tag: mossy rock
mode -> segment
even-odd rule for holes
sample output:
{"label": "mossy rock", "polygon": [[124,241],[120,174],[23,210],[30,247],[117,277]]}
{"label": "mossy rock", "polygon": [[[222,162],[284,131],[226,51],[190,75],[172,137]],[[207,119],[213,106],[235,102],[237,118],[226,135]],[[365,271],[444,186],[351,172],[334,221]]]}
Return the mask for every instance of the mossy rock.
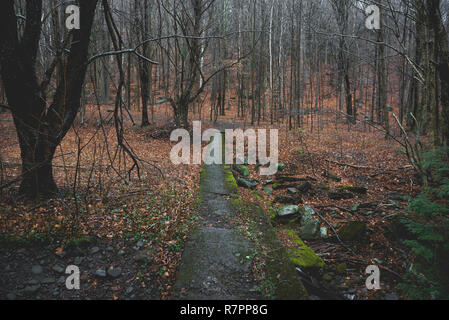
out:
{"label": "mossy rock", "polygon": [[293,238],[293,240],[297,245],[297,247],[288,250],[288,253],[292,262],[296,265],[302,268],[323,268],[325,265],[324,261],[309,247],[299,238],[295,231],[291,230],[287,230],[288,235]]}
{"label": "mossy rock", "polygon": [[341,240],[349,242],[359,241],[363,240],[366,234],[366,232],[367,228],[365,223],[360,221],[352,221],[347,223],[340,229],[338,233]]}
{"label": "mossy rock", "polygon": [[278,163],[277,167],[278,171],[284,171],[286,169],[286,165],[283,163]]}
{"label": "mossy rock", "polygon": [[242,176],[245,177],[245,178],[250,176],[250,171],[248,167],[243,165],[237,165],[233,168]]}
{"label": "mossy rock", "polygon": [[346,273],[347,269],[347,264],[345,263],[341,263],[336,266],[336,272],[341,275],[342,274]]}

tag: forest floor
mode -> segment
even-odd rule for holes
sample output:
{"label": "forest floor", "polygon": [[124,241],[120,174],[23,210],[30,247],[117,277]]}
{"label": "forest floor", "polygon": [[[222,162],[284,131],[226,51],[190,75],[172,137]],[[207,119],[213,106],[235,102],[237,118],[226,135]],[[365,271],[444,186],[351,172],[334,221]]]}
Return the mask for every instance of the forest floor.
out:
{"label": "forest floor", "polygon": [[[185,244],[198,222],[198,192],[200,184],[200,166],[175,166],[168,160],[172,144],[164,129],[138,129],[127,123],[126,139],[144,162],[139,180],[135,171],[130,177],[120,174],[133,164],[116,153],[114,127],[108,126],[101,127],[93,120],[76,130],[72,130],[62,144],[55,159],[55,178],[61,189],[61,198],[43,203],[23,202],[15,193],[15,185],[1,189],[0,230],[1,234],[0,255],[0,298],[17,299],[169,299],[172,295]],[[290,191],[275,185],[278,177],[287,176],[309,182],[311,186],[304,192],[295,184],[297,205],[309,205],[319,214],[321,227],[327,227],[327,237],[305,242],[323,259],[327,266],[322,273],[310,275],[328,290],[346,299],[388,299],[405,298],[395,288],[411,262],[411,255],[401,242],[398,220],[405,212],[406,196],[416,196],[420,188],[400,146],[361,124],[349,127],[343,122],[334,123],[333,119],[323,117],[319,124],[307,125],[301,130],[288,131],[280,127],[280,161],[287,167],[269,184],[266,177],[259,176],[255,167],[249,166],[250,176],[261,183],[253,190],[239,189],[242,199],[260,204],[268,214],[282,206],[274,201],[281,196],[291,196]],[[0,156],[3,164],[0,185],[13,181],[19,176],[20,158],[16,135],[9,115],[3,113],[0,117]],[[361,221],[367,226],[364,241],[342,242],[334,234],[349,221]],[[78,265],[82,271],[80,291],[68,291],[63,284],[67,265]],[[299,234],[300,225],[273,220],[278,235],[287,249],[296,245],[288,230],[293,230]],[[370,265],[380,265],[382,290],[368,291],[365,286],[366,268]],[[335,200],[334,194],[351,186],[367,188],[366,194],[344,192],[344,199]],[[231,115],[221,121],[230,122],[237,117]]]}

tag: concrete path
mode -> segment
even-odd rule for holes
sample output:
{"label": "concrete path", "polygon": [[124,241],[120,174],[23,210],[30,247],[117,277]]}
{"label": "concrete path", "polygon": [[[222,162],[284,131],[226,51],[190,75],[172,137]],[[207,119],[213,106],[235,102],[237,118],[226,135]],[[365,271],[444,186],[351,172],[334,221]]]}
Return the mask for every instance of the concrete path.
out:
{"label": "concrete path", "polygon": [[230,190],[226,185],[225,174],[233,174],[220,165],[204,166],[201,182],[200,196],[201,200],[200,208],[202,220],[199,227],[186,244],[175,287],[174,299],[201,300],[245,300],[262,298],[254,292],[257,287],[257,283],[251,273],[251,260],[247,258],[255,252],[252,243],[239,234],[237,230],[233,229],[229,221],[235,214],[229,199],[234,190]]}

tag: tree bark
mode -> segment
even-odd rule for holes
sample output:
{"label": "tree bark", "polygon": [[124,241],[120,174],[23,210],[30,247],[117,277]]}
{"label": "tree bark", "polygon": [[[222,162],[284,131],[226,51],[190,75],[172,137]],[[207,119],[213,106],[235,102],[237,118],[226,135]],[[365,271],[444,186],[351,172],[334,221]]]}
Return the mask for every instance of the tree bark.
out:
{"label": "tree bark", "polygon": [[9,105],[11,106],[14,122],[18,135],[22,161],[22,182],[19,190],[23,195],[34,198],[40,197],[47,198],[57,192],[57,187],[53,178],[52,163],[56,148],[61,142],[72,125],[80,109],[80,100],[87,66],[90,37],[97,1],[85,0],[79,0],[81,21],[81,29],[72,31],[71,47],[67,58],[61,59],[62,68],[57,80],[57,88],[52,102],[47,109],[47,93],[43,84],[49,79],[39,82],[36,71],[36,60],[41,33],[42,0],[26,1],[26,26],[21,40],[17,28],[16,15],[13,1],[0,1],[0,30],[8,30],[8,32],[0,32],[0,60],[2,76]]}

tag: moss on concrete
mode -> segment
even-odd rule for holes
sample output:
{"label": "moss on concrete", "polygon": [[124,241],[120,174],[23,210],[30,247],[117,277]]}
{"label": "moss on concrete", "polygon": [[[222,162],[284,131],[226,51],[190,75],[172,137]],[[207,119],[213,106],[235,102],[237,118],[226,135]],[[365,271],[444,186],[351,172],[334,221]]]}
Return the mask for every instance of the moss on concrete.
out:
{"label": "moss on concrete", "polygon": [[299,278],[294,265],[290,259],[288,254],[279,239],[271,223],[268,215],[258,204],[242,202],[241,198],[230,200],[235,209],[245,214],[251,220],[252,225],[255,229],[253,234],[257,236],[256,249],[260,255],[266,257],[265,272],[265,278],[260,280],[264,283],[268,283],[272,284],[272,298],[282,300],[305,300],[309,297],[307,292]]}
{"label": "moss on concrete", "polygon": [[295,231],[291,230],[287,230],[288,235],[291,237],[297,246],[297,247],[288,250],[288,253],[292,262],[296,265],[302,268],[323,268],[325,265],[324,261],[310,248],[299,238]]}
{"label": "moss on concrete", "polygon": [[229,195],[238,195],[238,186],[233,174],[232,171],[231,167],[227,165],[225,165],[224,168],[224,174],[225,174],[224,178],[225,188]]}

